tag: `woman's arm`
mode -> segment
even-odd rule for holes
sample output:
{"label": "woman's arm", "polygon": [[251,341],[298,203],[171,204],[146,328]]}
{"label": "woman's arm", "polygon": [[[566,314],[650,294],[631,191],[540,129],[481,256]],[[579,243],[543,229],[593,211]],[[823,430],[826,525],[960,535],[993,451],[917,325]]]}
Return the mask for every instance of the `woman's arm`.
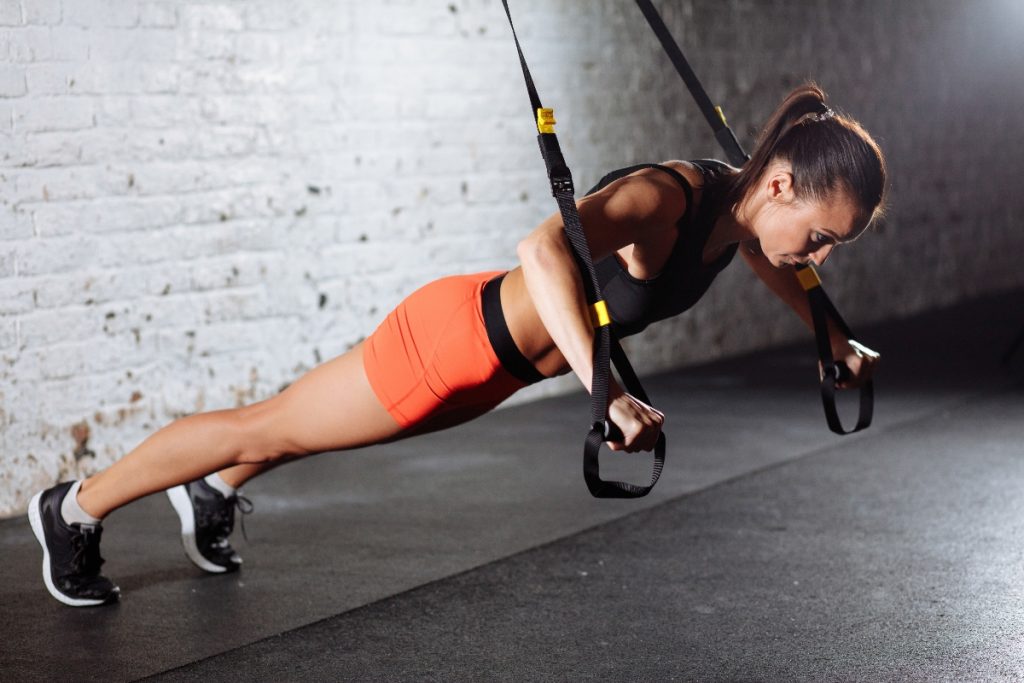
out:
{"label": "woman's arm", "polygon": [[[592,381],[594,332],[585,298],[582,278],[572,254],[559,214],[546,220],[520,242],[517,249],[526,285],[541,320],[555,344],[586,389],[590,392]],[[628,245],[654,242],[667,230],[674,229],[675,222],[685,209],[685,195],[676,182],[668,175],[656,170],[645,170],[619,180],[576,203],[594,262]],[[612,380],[610,390],[610,417],[626,436],[625,450],[651,450],[658,434],[648,427],[661,414],[629,396]]]}
{"label": "woman's arm", "polygon": [[[756,247],[752,250],[742,244],[739,250],[750,267],[758,276],[779,298],[793,309],[813,333],[813,321],[807,295],[797,277],[795,267],[777,268]],[[849,382],[837,383],[837,387],[842,388],[856,387],[871,377],[880,359],[880,354],[858,343],[851,345],[850,341],[829,318],[827,324],[833,356],[835,360],[844,362],[850,369],[852,378]]]}
{"label": "woman's arm", "polygon": [[[591,385],[592,369],[593,328],[585,299],[582,277],[577,267],[559,213],[544,221],[520,242],[517,249],[526,285],[542,322],[556,345],[588,391]],[[674,223],[685,210],[685,195],[672,178],[662,172],[648,169],[619,180],[576,203],[594,263],[625,246],[656,241],[659,234],[674,228]]]}

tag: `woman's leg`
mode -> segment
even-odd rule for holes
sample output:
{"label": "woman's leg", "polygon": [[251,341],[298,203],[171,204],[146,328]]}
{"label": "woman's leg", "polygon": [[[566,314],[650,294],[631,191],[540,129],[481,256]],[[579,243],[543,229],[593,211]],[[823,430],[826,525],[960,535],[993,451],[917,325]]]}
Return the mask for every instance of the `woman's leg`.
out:
{"label": "woman's leg", "polygon": [[255,464],[244,464],[232,466],[221,470],[217,473],[223,481],[233,488],[238,489],[247,481],[276,467],[281,461]]}
{"label": "woman's leg", "polygon": [[197,479],[213,472],[227,470],[227,483],[234,485],[283,460],[321,452],[348,449],[394,439],[403,430],[380,403],[370,386],[363,367],[363,347],[362,343],[348,352],[310,371],[277,396],[243,408],[215,411],[182,418],[159,430],[115,464],[82,482],[77,501],[85,511],[100,519],[115,509],[146,495]]}

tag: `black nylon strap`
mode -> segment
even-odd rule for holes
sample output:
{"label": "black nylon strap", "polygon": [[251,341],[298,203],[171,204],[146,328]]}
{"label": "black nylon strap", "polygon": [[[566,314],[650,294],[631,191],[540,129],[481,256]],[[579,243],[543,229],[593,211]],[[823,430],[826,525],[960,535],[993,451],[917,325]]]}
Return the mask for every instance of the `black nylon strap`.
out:
{"label": "black nylon strap", "polygon": [[507,0],[502,0],[505,11],[510,25],[520,62],[532,108],[531,116],[536,116],[537,110],[543,108],[536,89],[517,35],[511,15]]}
{"label": "black nylon strap", "polygon": [[[625,355],[611,334],[610,325],[604,324],[595,328],[591,393],[592,416],[591,429],[584,442],[584,479],[592,496],[603,498],[632,498],[641,497],[649,493],[659,478],[663,468],[666,446],[664,434],[660,435],[655,449],[653,472],[650,485],[644,486],[623,482],[601,480],[599,470],[599,453],[602,443],[615,435],[617,429],[607,417],[611,353],[613,348],[617,350],[616,366],[622,375],[627,391],[646,403],[650,403]],[[581,276],[588,307],[600,300],[600,287],[587,240],[581,224],[574,197],[574,188],[571,173],[566,164],[555,134],[540,132],[538,140],[553,194],[563,221],[564,229]],[[511,27],[534,116],[542,106],[515,30],[507,0],[502,1]]]}
{"label": "black nylon strap", "polygon": [[[849,376],[849,369],[843,362],[836,363],[833,359],[825,316],[829,316],[850,340],[855,339],[852,332],[825,293],[820,285],[807,291],[814,324],[819,358],[825,371],[821,385],[822,400],[828,425],[832,431],[838,434],[848,434],[869,427],[873,413],[873,383],[870,379],[860,387],[860,412],[857,424],[851,431],[844,430],[839,419],[835,400],[836,382]],[[659,14],[650,0],[635,0],[697,104],[705,118],[714,131],[715,136],[733,165],[742,166],[749,158],[722,116],[718,112]]]}
{"label": "black nylon strap", "polygon": [[[643,486],[625,482],[600,479],[598,453],[602,443],[607,440],[621,440],[621,433],[613,423],[607,421],[603,424],[596,421],[585,441],[584,458],[584,477],[591,494],[600,498],[633,498],[647,495],[659,479],[663,470],[667,441],[664,433],[659,434],[654,451],[655,455],[650,485]],[[645,403],[651,405],[649,399],[619,342],[609,333],[611,345],[610,356],[628,393]],[[604,326],[602,330],[607,330],[609,326]]]}
{"label": "black nylon strap", "polygon": [[731,163],[736,166],[741,166],[749,159],[732,131],[718,112],[659,14],[649,0],[635,0],[671,61],[692,95],[703,115],[713,130],[716,138],[724,150]]}
{"label": "black nylon strap", "polygon": [[815,333],[817,349],[823,372],[821,383],[821,396],[827,423],[831,431],[841,435],[850,434],[864,429],[870,426],[873,416],[873,401],[874,393],[873,380],[869,380],[860,387],[859,413],[857,423],[853,429],[845,430],[839,417],[835,397],[837,382],[850,378],[850,369],[841,361],[835,361],[832,354],[826,316],[830,317],[848,339],[855,339],[853,333],[820,285],[807,290]]}

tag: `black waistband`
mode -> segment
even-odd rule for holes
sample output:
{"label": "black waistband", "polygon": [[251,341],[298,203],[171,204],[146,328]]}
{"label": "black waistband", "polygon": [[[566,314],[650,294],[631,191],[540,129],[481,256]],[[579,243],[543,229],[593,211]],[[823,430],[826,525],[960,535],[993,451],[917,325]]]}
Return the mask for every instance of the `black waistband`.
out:
{"label": "black waistband", "polygon": [[512,375],[527,384],[533,384],[545,378],[517,348],[508,328],[501,305],[500,294],[500,286],[505,274],[501,274],[485,283],[482,295],[482,312],[488,338],[502,366]]}

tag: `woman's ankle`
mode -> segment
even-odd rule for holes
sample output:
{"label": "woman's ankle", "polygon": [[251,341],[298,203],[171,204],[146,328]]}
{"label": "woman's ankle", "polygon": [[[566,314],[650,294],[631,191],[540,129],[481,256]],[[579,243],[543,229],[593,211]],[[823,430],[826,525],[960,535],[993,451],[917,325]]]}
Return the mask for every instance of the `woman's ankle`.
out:
{"label": "woman's ankle", "polygon": [[68,491],[63,500],[61,506],[61,515],[67,524],[88,524],[95,525],[101,523],[102,517],[93,514],[82,506],[79,498],[79,494],[83,481],[76,481]]}
{"label": "woman's ankle", "polygon": [[236,494],[236,487],[230,484],[223,479],[220,474],[215,472],[205,477],[204,480],[207,484],[222,494],[226,499]]}

